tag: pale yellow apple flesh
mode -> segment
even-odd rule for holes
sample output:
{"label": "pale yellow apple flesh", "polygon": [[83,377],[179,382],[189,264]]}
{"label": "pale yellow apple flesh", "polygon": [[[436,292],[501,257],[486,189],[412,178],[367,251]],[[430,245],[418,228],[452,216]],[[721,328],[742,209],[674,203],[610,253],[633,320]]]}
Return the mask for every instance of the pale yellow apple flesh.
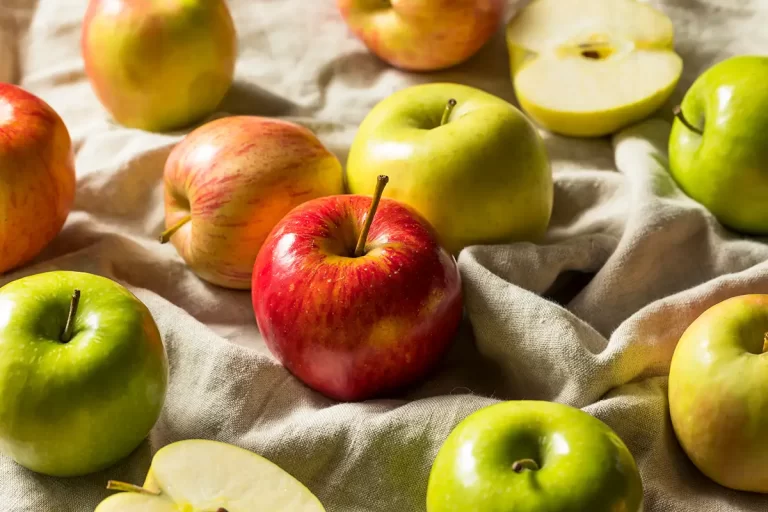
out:
{"label": "pale yellow apple flesh", "polygon": [[317,498],[302,484],[287,472],[268,460],[254,453],[226,443],[204,440],[187,440],[171,444],[159,450],[153,459],[142,492],[124,492],[108,497],[96,508],[96,512],[214,512],[224,509],[228,512],[324,512],[324,508]]}
{"label": "pale yellow apple flesh", "polygon": [[649,6],[632,0],[586,0],[579,2],[563,2],[559,0],[536,0],[510,20],[507,29],[507,40],[510,53],[513,82],[519,102],[524,111],[538,123],[552,132],[574,136],[600,136],[612,133],[655,112],[671,94],[682,73],[682,60],[673,50],[673,27],[669,17]]}

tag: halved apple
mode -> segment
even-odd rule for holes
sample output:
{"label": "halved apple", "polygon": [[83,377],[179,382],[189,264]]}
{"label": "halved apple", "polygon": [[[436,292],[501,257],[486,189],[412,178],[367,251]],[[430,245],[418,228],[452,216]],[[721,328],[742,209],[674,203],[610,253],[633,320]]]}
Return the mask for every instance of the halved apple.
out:
{"label": "halved apple", "polygon": [[125,492],[113,495],[101,502],[94,512],[324,512],[324,508],[319,501],[304,485],[272,462],[252,452],[229,444],[206,440],[186,440],[170,444],[160,449],[154,457],[143,487],[119,482],[110,482],[108,488]]}
{"label": "halved apple", "polygon": [[683,63],[673,48],[674,27],[667,16],[649,5],[632,0],[535,0],[509,20],[506,34],[511,63],[512,78],[518,100],[523,110],[540,125],[552,132],[565,135],[586,137],[607,135],[647,117],[657,110],[670,96],[681,76]]}

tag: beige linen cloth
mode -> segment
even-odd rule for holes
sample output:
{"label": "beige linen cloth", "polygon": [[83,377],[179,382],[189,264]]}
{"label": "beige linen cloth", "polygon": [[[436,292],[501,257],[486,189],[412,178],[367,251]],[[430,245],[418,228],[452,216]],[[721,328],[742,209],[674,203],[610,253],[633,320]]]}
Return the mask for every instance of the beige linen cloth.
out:
{"label": "beige linen cloth", "polygon": [[[29,266],[2,277],[2,284],[29,274],[56,269],[73,269],[106,275],[128,286],[150,307],[162,332],[170,358],[171,378],[165,410],[146,442],[125,461],[107,471],[83,478],[59,479],[36,475],[0,456],[0,511],[90,512],[109,493],[104,487],[109,478],[142,483],[154,451],[167,443],[189,438],[211,438],[244,446],[276,462],[315,492],[330,512],[423,512],[427,479],[435,453],[454,426],[468,414],[495,401],[521,398],[553,400],[583,408],[606,422],[620,434],[636,457],[644,480],[647,512],[768,511],[768,496],[733,492],[714,484],[695,469],[678,446],[668,418],[666,390],[669,361],[679,335],[694,318],[716,302],[743,293],[768,293],[768,244],[723,230],[707,211],[681,193],[666,172],[669,111],[700,72],[725,57],[768,50],[768,3],[760,0],[670,0],[653,2],[674,19],[677,48],[686,61],[680,87],[656,118],[606,139],[581,141],[544,134],[555,173],[555,208],[548,240],[543,245],[519,244],[467,248],[458,258],[465,285],[467,318],[446,361],[428,381],[404,395],[363,403],[336,404],[303,386],[274,361],[258,335],[248,293],[224,290],[202,282],[189,271],[171,245],[160,246],[154,239],[163,226],[162,173],[165,157],[183,134],[150,134],[114,125],[98,104],[83,73],[78,38],[86,0],[0,0],[0,80],[13,81],[42,96],[64,117],[76,145],[78,181],[76,205],[59,237]],[[397,72],[370,55],[341,22],[332,0],[230,0],[241,42],[236,84],[216,115],[251,114],[283,117],[309,126],[343,162],[357,126],[372,106],[395,90],[425,81],[451,81],[477,86],[514,102],[502,30],[474,59],[450,71],[420,75]],[[507,19],[520,5],[510,3]]]}

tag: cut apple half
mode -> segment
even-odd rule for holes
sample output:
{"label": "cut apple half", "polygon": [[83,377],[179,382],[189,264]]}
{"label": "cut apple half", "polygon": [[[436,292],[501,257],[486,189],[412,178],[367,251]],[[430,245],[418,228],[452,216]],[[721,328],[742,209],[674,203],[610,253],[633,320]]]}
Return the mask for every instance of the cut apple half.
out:
{"label": "cut apple half", "polygon": [[110,482],[108,488],[124,492],[107,497],[94,512],[324,512],[324,508],[317,498],[302,484],[292,476],[270,461],[252,452],[226,443],[204,440],[187,440],[168,445],[160,449],[154,457],[143,487],[119,482]]}
{"label": "cut apple half", "polygon": [[511,18],[506,31],[514,87],[521,107],[537,123],[551,132],[572,136],[589,137],[608,135],[651,115],[669,98],[679,80],[684,64],[673,48],[674,29],[671,20],[663,13],[646,4],[633,0],[535,0]]}

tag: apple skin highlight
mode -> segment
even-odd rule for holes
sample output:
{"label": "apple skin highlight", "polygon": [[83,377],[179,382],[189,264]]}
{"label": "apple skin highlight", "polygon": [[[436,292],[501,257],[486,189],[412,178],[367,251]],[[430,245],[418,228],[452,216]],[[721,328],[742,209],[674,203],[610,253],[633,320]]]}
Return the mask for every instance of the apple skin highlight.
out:
{"label": "apple skin highlight", "polygon": [[370,197],[354,195],[320,198],[297,207],[276,226],[257,258],[253,275],[252,298],[258,326],[269,348],[287,369],[309,386],[331,398],[344,401],[362,400],[400,389],[420,379],[437,363],[451,342],[462,316],[461,280],[455,260],[436,241],[429,225],[411,209],[393,200],[382,199],[370,229],[365,255],[355,258],[351,257],[371,201]]}

